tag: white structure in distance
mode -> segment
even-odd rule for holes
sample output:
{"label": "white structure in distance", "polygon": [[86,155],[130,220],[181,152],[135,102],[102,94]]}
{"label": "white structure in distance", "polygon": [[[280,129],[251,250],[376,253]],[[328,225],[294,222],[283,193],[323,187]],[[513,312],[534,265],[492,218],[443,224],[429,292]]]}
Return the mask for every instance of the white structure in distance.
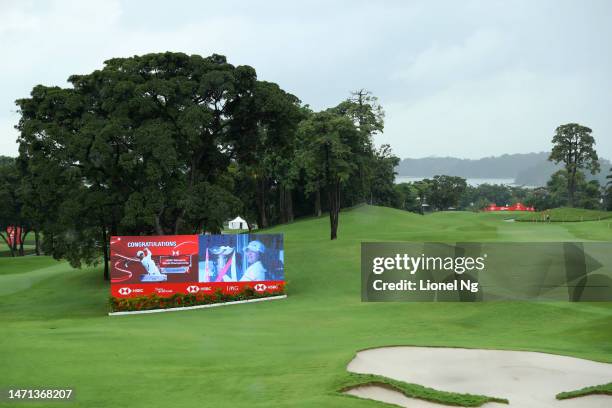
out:
{"label": "white structure in distance", "polygon": [[230,221],[229,220],[228,227],[229,229],[234,230],[244,230],[248,229],[248,225],[246,221],[242,218],[239,216],[234,219]]}

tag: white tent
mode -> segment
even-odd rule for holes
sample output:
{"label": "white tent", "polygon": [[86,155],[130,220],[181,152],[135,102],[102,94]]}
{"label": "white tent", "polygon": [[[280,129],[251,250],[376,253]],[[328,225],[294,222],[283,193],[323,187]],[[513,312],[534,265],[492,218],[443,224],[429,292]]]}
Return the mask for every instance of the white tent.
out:
{"label": "white tent", "polygon": [[228,226],[229,228],[234,230],[239,229],[248,229],[248,226],[246,221],[240,217],[239,216],[234,219],[230,221]]}

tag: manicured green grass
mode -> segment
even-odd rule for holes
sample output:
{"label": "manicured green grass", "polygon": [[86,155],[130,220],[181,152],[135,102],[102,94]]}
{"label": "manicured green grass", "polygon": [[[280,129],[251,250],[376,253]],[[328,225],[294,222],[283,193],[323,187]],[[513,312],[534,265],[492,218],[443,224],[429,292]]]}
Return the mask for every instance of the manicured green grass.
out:
{"label": "manicured green grass", "polygon": [[337,386],[349,378],[345,367],[359,349],[392,345],[443,346],[541,351],[612,363],[612,303],[532,303],[522,302],[460,303],[361,303],[360,298],[360,242],[365,241],[522,241],[612,240],[612,231],[606,221],[578,223],[525,223],[503,222],[508,214],[440,213],[423,216],[385,208],[365,206],[340,214],[339,240],[330,243],[328,217],[301,220],[265,231],[285,233],[287,294],[286,300],[161,314],[107,317],[108,285],[103,281],[101,268],[76,270],[48,258],[29,273],[18,261],[29,262],[29,258],[0,259],[0,353],[2,366],[0,386],[36,386],[75,387],[76,397],[73,407],[151,406],[286,407],[384,407],[381,403],[339,395]]}
{"label": "manicured green grass", "polygon": [[560,400],[580,397],[588,395],[600,394],[607,395],[612,395],[612,383],[605,384],[594,386],[586,387],[578,390],[560,393],[555,397]]}
{"label": "manicured green grass", "polygon": [[524,213],[515,219],[518,221],[524,221],[541,222],[546,221],[546,214],[550,214],[550,222],[570,222],[593,221],[597,221],[612,218],[612,212],[606,211],[582,209],[580,208],[556,208],[554,209],[532,213]]}
{"label": "manicured green grass", "polygon": [[60,263],[49,257],[43,256],[26,256],[24,257],[10,257],[6,259],[2,259],[0,262],[0,275],[26,273],[33,272],[40,269],[55,266]]}

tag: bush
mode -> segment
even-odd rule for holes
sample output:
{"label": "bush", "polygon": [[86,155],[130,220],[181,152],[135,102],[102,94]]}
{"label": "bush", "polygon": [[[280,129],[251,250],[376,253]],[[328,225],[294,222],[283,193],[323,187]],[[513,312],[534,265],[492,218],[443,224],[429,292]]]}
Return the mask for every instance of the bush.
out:
{"label": "bush", "polygon": [[246,286],[241,291],[234,294],[230,293],[225,293],[219,289],[213,294],[184,294],[176,293],[169,297],[160,297],[155,294],[130,298],[122,298],[110,297],[109,302],[111,312],[149,310],[157,309],[174,308],[221,303],[225,303],[234,301],[255,299],[281,295],[284,294],[284,288],[271,292],[256,292],[251,286]]}

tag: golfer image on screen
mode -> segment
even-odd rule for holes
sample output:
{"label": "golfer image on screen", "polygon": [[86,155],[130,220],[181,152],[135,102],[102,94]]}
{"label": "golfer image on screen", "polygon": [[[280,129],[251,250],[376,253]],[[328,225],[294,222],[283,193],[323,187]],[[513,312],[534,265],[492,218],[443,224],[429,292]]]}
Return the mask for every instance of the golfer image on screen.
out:
{"label": "golfer image on screen", "polygon": [[137,252],[137,256],[143,266],[147,272],[148,275],[161,275],[160,271],[155,263],[152,258],[152,254],[149,248],[145,248]]}
{"label": "golfer image on screen", "polygon": [[244,249],[244,252],[247,260],[248,266],[240,281],[265,281],[266,270],[263,265],[260,258],[265,251],[265,246],[259,241],[255,240],[250,242]]}

